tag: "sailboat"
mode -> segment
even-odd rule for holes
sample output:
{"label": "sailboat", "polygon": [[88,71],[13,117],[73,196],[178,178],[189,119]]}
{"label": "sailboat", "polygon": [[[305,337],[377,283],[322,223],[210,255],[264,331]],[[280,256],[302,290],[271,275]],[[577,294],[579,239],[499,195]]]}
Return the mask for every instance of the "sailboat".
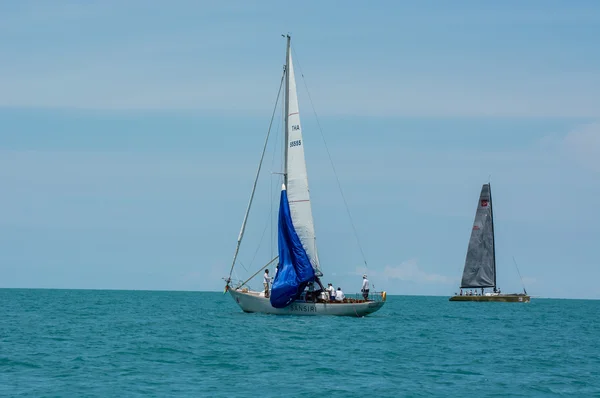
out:
{"label": "sailboat", "polygon": [[[496,267],[495,244],[493,209],[491,189],[491,184],[487,183],[482,186],[467,252],[460,288],[460,293],[450,298],[450,301],[517,302],[531,302],[524,288],[524,293],[504,294],[497,288],[496,277]],[[484,290],[491,288],[491,293]],[[464,293],[462,289],[470,289]]]}
{"label": "sailboat", "polygon": [[272,314],[325,315],[351,316],[360,317],[376,312],[385,304],[386,292],[372,293],[364,299],[345,298],[342,302],[330,301],[320,279],[323,275],[317,252],[315,233],[308,183],[300,116],[291,50],[291,37],[287,34],[286,62],[282,84],[285,77],[284,104],[285,108],[283,182],[280,197],[278,220],[278,255],[254,274],[250,279],[257,275],[269,265],[278,262],[275,276],[270,290],[260,291],[252,291],[246,285],[247,281],[234,285],[230,277],[235,266],[262,163],[267,142],[265,144],[249,203],[242,224],[229,276],[226,280],[225,289],[244,312]]}

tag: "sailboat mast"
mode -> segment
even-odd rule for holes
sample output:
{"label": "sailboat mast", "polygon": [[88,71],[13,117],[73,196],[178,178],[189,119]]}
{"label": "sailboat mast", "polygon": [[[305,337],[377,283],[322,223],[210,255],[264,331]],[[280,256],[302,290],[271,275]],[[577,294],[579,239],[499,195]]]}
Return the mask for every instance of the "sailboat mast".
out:
{"label": "sailboat mast", "polygon": [[491,188],[491,183],[488,184],[489,189],[490,201],[489,199],[490,207],[491,224],[492,234],[492,244],[493,248],[492,252],[493,258],[494,284],[494,290],[497,286],[496,279],[496,267],[495,246],[494,221],[493,212],[493,206]]}
{"label": "sailboat mast", "polygon": [[288,124],[289,114],[289,94],[290,72],[289,74],[290,66],[290,45],[291,39],[290,35],[286,35],[287,40],[286,55],[285,78],[284,109],[285,107],[285,124],[284,129],[285,133],[284,146],[284,183],[287,188],[288,182],[288,158],[289,136]]}

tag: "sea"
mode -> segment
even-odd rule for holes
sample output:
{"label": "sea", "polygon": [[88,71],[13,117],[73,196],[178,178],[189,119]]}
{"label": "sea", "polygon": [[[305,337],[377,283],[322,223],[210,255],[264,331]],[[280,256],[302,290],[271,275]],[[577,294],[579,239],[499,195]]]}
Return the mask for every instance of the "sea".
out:
{"label": "sea", "polygon": [[449,302],[448,297],[388,296],[386,304],[379,312],[363,318],[337,317],[280,316],[243,313],[228,294],[214,292],[0,289],[0,396],[61,397],[355,397],[549,397],[553,396],[600,397],[600,301],[586,300],[532,299],[531,303],[471,303]]}

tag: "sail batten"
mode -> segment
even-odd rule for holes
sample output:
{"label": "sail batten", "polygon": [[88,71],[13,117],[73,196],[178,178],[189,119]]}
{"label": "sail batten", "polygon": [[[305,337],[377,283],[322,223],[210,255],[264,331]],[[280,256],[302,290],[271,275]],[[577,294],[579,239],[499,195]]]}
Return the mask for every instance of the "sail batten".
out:
{"label": "sail batten", "polygon": [[461,282],[461,288],[481,288],[496,287],[496,270],[492,205],[490,184],[489,183],[482,186],[467,252],[464,269]]}

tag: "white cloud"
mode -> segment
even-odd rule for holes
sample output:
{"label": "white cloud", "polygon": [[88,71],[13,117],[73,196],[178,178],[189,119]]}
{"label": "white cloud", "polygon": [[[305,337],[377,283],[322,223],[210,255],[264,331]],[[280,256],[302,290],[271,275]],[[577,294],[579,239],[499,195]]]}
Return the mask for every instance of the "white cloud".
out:
{"label": "white cloud", "polygon": [[456,279],[442,275],[428,272],[419,266],[416,259],[409,259],[396,266],[386,266],[383,271],[378,271],[376,270],[357,267],[355,273],[359,275],[366,273],[374,277],[390,279],[396,279],[409,282],[432,284],[453,284],[457,283]]}
{"label": "white cloud", "polygon": [[523,277],[522,283],[526,285],[525,286],[535,285],[537,283],[537,279],[534,277]]}
{"label": "white cloud", "polygon": [[386,266],[383,273],[387,278],[394,279],[399,279],[405,281],[409,281],[421,283],[446,284],[452,284],[456,282],[453,278],[434,273],[430,273],[420,268],[416,259],[410,259],[397,266]]}
{"label": "white cloud", "polygon": [[563,144],[568,153],[575,158],[575,160],[583,166],[596,172],[600,172],[600,122],[595,122],[577,128],[568,133],[564,139]]}
{"label": "white cloud", "polygon": [[[249,29],[231,14],[231,7],[155,7],[130,1],[126,4],[116,3],[45,5],[41,3],[0,17],[0,29],[9,34],[26,33],[28,47],[20,45],[0,55],[0,106],[96,109],[182,109],[267,113],[274,99],[281,71],[282,43],[275,25]],[[483,62],[481,55],[465,52],[449,59],[444,54],[431,58],[408,57],[385,53],[378,57],[356,57],[361,51],[324,52],[320,47],[307,47],[314,33],[305,32],[300,41],[299,52],[305,66],[312,97],[320,114],[388,116],[600,116],[600,76],[594,68],[572,72],[547,67],[540,70],[529,67],[510,68],[496,60]],[[199,24],[189,16],[194,14],[213,15],[218,24]],[[118,17],[127,14],[140,15],[134,29]],[[54,39],[56,32],[63,32],[66,26],[73,30],[72,40]],[[302,107],[309,108],[303,83],[297,75]],[[379,41],[379,32],[369,31],[360,42]],[[159,26],[151,23],[154,15],[164,15]],[[246,41],[239,41],[236,29],[244,29]],[[82,35],[96,39],[91,43],[75,40]],[[334,26],[318,26],[319,37]],[[173,30],[168,21],[178,21],[179,27]],[[346,38],[341,47],[354,44]],[[105,26],[112,26],[107,35]],[[265,43],[253,46],[248,42]]]}
{"label": "white cloud", "polygon": [[[259,64],[246,68],[246,74],[232,75],[227,64],[220,66],[202,63],[192,57],[179,60],[178,65],[144,66],[158,63],[151,58],[140,61],[122,57],[117,67],[103,65],[101,61],[88,61],[87,65],[58,66],[53,70],[22,71],[25,67],[18,65],[2,68],[4,78],[0,78],[0,85],[4,88],[0,96],[0,106],[116,110],[165,110],[240,111],[258,114],[268,111],[274,99],[279,70],[271,64],[266,64],[261,71]],[[567,117],[600,117],[598,99],[591,93],[583,92],[578,99],[576,93],[559,97],[556,92],[575,91],[576,82],[565,81],[560,88],[537,88],[517,95],[503,93],[500,87],[490,85],[479,92],[475,83],[465,83],[457,87],[444,81],[447,76],[442,76],[437,84],[429,84],[424,77],[414,76],[410,82],[400,79],[390,82],[365,76],[363,81],[349,86],[345,83],[331,82],[317,69],[312,74],[311,95],[320,114],[328,115],[400,116],[479,117],[548,117],[557,115]],[[308,101],[302,83],[298,80],[300,100],[307,108]],[[523,77],[510,85],[517,93]],[[185,65],[195,65],[194,71]]]}

